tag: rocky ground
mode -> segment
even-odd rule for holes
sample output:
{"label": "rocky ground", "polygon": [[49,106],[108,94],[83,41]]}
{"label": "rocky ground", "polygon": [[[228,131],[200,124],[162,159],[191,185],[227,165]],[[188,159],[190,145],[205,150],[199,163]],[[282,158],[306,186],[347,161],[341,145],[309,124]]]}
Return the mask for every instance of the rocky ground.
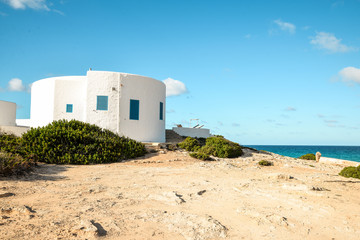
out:
{"label": "rocky ground", "polygon": [[[205,162],[190,158],[186,152],[171,152],[153,153],[135,160],[112,164],[81,166],[40,165],[31,174],[18,178],[0,178],[0,239],[192,239],[196,240],[209,239],[360,239],[360,180],[343,178],[337,174],[344,166],[290,158],[268,153],[256,153],[248,150],[245,156],[239,158]],[[275,166],[260,167],[257,162],[264,159],[271,160]]]}

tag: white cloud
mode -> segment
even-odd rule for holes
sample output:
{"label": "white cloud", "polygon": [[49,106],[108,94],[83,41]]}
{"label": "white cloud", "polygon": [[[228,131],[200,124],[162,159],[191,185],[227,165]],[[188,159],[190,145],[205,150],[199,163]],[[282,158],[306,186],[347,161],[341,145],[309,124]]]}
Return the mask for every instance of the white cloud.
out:
{"label": "white cloud", "polygon": [[275,20],[274,23],[275,23],[279,26],[281,30],[286,31],[290,32],[288,33],[294,34],[296,30],[296,26],[293,24],[288,22],[284,22],[279,19],[277,20]]}
{"label": "white cloud", "polygon": [[8,83],[8,87],[9,91],[25,91],[26,88],[25,87],[22,82],[22,80],[17,78],[15,78],[11,79]]}
{"label": "white cloud", "polygon": [[167,97],[171,96],[175,96],[180,95],[186,93],[188,91],[184,83],[180,82],[182,81],[175,80],[171,78],[168,78],[162,81],[166,84],[166,95]]}
{"label": "white cloud", "polygon": [[286,108],[285,111],[296,111],[297,109],[293,107],[290,106]]}
{"label": "white cloud", "polygon": [[343,68],[339,73],[340,78],[341,76],[342,81],[346,82],[351,84],[352,82],[359,83],[360,85],[360,70],[359,68],[351,67],[345,67],[347,68]]}
{"label": "white cloud", "polygon": [[253,36],[250,34],[246,34],[244,37],[244,38],[249,39]]}
{"label": "white cloud", "polygon": [[1,0],[10,6],[15,9],[24,9],[29,8],[39,10],[45,10],[49,11],[50,10],[47,5],[46,2],[46,0]]}
{"label": "white cloud", "polygon": [[334,34],[330,33],[322,32],[318,32],[315,37],[311,37],[312,40],[309,42],[320,49],[323,49],[328,50],[333,53],[340,52],[347,52],[351,51],[356,50],[355,48],[347,46],[341,43],[342,39],[340,39],[336,38]]}

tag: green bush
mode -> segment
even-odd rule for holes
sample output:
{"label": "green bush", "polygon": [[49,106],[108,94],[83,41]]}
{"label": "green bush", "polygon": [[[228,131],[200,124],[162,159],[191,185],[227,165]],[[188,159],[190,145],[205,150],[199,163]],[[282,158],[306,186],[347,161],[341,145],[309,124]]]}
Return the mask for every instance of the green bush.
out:
{"label": "green bush", "polygon": [[13,134],[9,134],[1,132],[0,133],[0,151],[3,152],[15,154],[24,154],[24,151],[21,144],[21,138],[16,136]]}
{"label": "green bush", "polygon": [[360,165],[356,167],[351,166],[343,168],[339,174],[339,175],[349,178],[349,177],[353,178],[357,178],[360,179]]}
{"label": "green bush", "polygon": [[178,149],[177,145],[175,144],[166,144],[166,149],[170,151],[174,151]]}
{"label": "green bush", "polygon": [[36,164],[33,158],[27,158],[25,159],[20,156],[21,155],[16,155],[14,154],[1,152],[0,155],[0,176],[6,176],[23,174],[25,172],[30,170],[32,166]]}
{"label": "green bush", "polygon": [[315,154],[309,153],[304,155],[303,155],[299,157],[300,159],[311,160],[316,160]]}
{"label": "green bush", "polygon": [[221,136],[217,137],[211,137],[206,139],[206,145],[201,148],[200,152],[217,157],[224,158],[235,158],[240,156],[243,154],[242,147],[237,143],[228,140]]}
{"label": "green bush", "polygon": [[131,139],[120,136],[108,130],[102,129],[98,126],[74,120],[69,121],[65,120],[58,120],[44,127],[32,128],[22,136],[21,144],[27,154],[33,154],[42,162],[60,164],[85,164],[106,163],[115,162],[120,160],[142,156],[146,153],[145,147],[143,144]]}
{"label": "green bush", "polygon": [[262,160],[258,162],[259,165],[264,166],[271,166],[274,164],[270,161],[264,160]]}
{"label": "green bush", "polygon": [[183,142],[178,143],[178,146],[181,148],[191,152],[194,152],[199,150],[201,146],[200,145],[199,141],[196,139],[191,137],[187,137]]}
{"label": "green bush", "polygon": [[192,152],[194,153],[190,153],[190,156],[194,158],[196,158],[202,160],[211,160],[210,156],[207,154],[200,152]]}

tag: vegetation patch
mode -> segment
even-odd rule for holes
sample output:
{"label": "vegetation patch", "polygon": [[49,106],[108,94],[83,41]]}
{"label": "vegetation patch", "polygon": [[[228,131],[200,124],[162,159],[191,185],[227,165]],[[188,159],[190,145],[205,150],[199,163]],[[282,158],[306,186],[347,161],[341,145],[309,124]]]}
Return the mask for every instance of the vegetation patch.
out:
{"label": "vegetation patch", "polygon": [[31,170],[32,165],[33,166],[37,164],[36,163],[33,158],[27,158],[25,159],[19,155],[15,155],[15,154],[1,152],[0,155],[0,176],[20,175]]}
{"label": "vegetation patch", "polygon": [[9,134],[1,132],[0,133],[0,151],[2,152],[15,154],[19,154],[23,155],[24,154],[24,150],[21,144],[21,138],[16,136],[13,134]]}
{"label": "vegetation patch", "polygon": [[240,156],[243,154],[242,147],[237,143],[230,141],[226,139],[222,136],[215,136],[205,139],[196,139],[191,137],[187,137],[184,141],[178,144],[180,148],[184,149],[190,152],[196,152],[198,155],[193,154],[194,157],[201,159],[211,155],[216,157],[223,158],[235,158]]}
{"label": "vegetation patch", "polygon": [[207,160],[211,160],[210,156],[207,154],[200,152],[192,152],[194,153],[190,153],[190,156],[194,158],[200,159],[201,160],[205,160],[203,161]]}
{"label": "vegetation patch", "polygon": [[206,144],[200,150],[200,152],[217,157],[224,158],[235,158],[240,156],[243,154],[242,147],[237,143],[228,140],[221,136],[216,136],[218,137],[211,137],[206,139]]}
{"label": "vegetation patch", "polygon": [[316,160],[315,154],[309,153],[304,155],[303,155],[299,157],[300,159],[311,160]]}
{"label": "vegetation patch", "polygon": [[23,134],[21,141],[21,145],[27,155],[34,155],[40,162],[59,164],[92,164],[116,162],[120,160],[142,156],[146,153],[145,146],[141,143],[131,139],[120,136],[110,131],[94,125],[75,120],[68,121],[66,120],[58,120],[44,127],[34,128],[30,129],[27,133]]}
{"label": "vegetation patch", "polygon": [[195,152],[199,150],[201,146],[200,147],[200,142],[196,139],[191,137],[187,137],[183,142],[178,143],[178,146],[181,148],[186,150],[190,152]]}
{"label": "vegetation patch", "polygon": [[259,165],[264,166],[271,166],[274,164],[270,161],[264,160],[262,160],[258,162]]}
{"label": "vegetation patch", "polygon": [[178,149],[178,148],[177,144],[166,144],[166,149],[170,151],[174,151]]}
{"label": "vegetation patch", "polygon": [[348,178],[352,177],[350,178],[356,178],[360,179],[360,165],[356,167],[352,166],[347,167],[343,168],[339,174],[340,175]]}

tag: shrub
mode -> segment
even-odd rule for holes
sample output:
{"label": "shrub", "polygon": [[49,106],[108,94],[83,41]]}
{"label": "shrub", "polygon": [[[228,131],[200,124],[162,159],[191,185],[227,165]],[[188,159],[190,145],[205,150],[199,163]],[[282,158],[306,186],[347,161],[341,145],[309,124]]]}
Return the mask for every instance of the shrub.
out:
{"label": "shrub", "polygon": [[194,138],[190,137],[188,137],[182,142],[178,143],[178,145],[179,147],[188,151],[193,152],[198,151],[200,148],[200,144],[198,140]]}
{"label": "shrub", "polygon": [[206,139],[206,145],[201,148],[200,152],[217,157],[224,158],[235,158],[240,156],[243,154],[242,147],[237,143],[228,140],[221,136],[219,137],[211,137]]}
{"label": "shrub", "polygon": [[315,154],[309,153],[304,155],[303,155],[299,157],[300,159],[311,160],[316,160]]}
{"label": "shrub", "polygon": [[8,153],[17,154],[24,154],[24,152],[21,143],[21,138],[16,136],[13,134],[9,134],[1,132],[0,133],[0,151]]}
{"label": "shrub", "polygon": [[174,151],[178,149],[177,145],[175,144],[166,144],[166,149],[170,151]]}
{"label": "shrub", "polygon": [[2,152],[1,154],[0,152],[0,176],[6,176],[22,174],[25,172],[30,170],[32,166],[36,164],[34,160],[35,159],[29,158],[25,159],[18,155],[7,153]]}
{"label": "shrub", "polygon": [[274,164],[270,161],[264,160],[262,160],[258,162],[259,165],[264,166],[271,166]]}
{"label": "shrub", "polygon": [[143,144],[131,139],[120,136],[108,130],[102,129],[97,126],[75,120],[68,121],[66,120],[58,120],[44,127],[34,128],[23,134],[21,143],[24,149],[27,153],[37,156],[39,161],[48,163],[63,164],[83,164],[106,163],[115,162],[120,160],[142,156],[146,153],[145,147]]}
{"label": "shrub", "polygon": [[349,178],[349,177],[353,178],[357,178],[360,179],[360,165],[356,167],[352,166],[347,167],[343,168],[339,174],[339,175]]}
{"label": "shrub", "polygon": [[194,153],[190,153],[190,156],[194,158],[196,158],[202,160],[211,160],[210,156],[208,154],[200,152],[192,152]]}

